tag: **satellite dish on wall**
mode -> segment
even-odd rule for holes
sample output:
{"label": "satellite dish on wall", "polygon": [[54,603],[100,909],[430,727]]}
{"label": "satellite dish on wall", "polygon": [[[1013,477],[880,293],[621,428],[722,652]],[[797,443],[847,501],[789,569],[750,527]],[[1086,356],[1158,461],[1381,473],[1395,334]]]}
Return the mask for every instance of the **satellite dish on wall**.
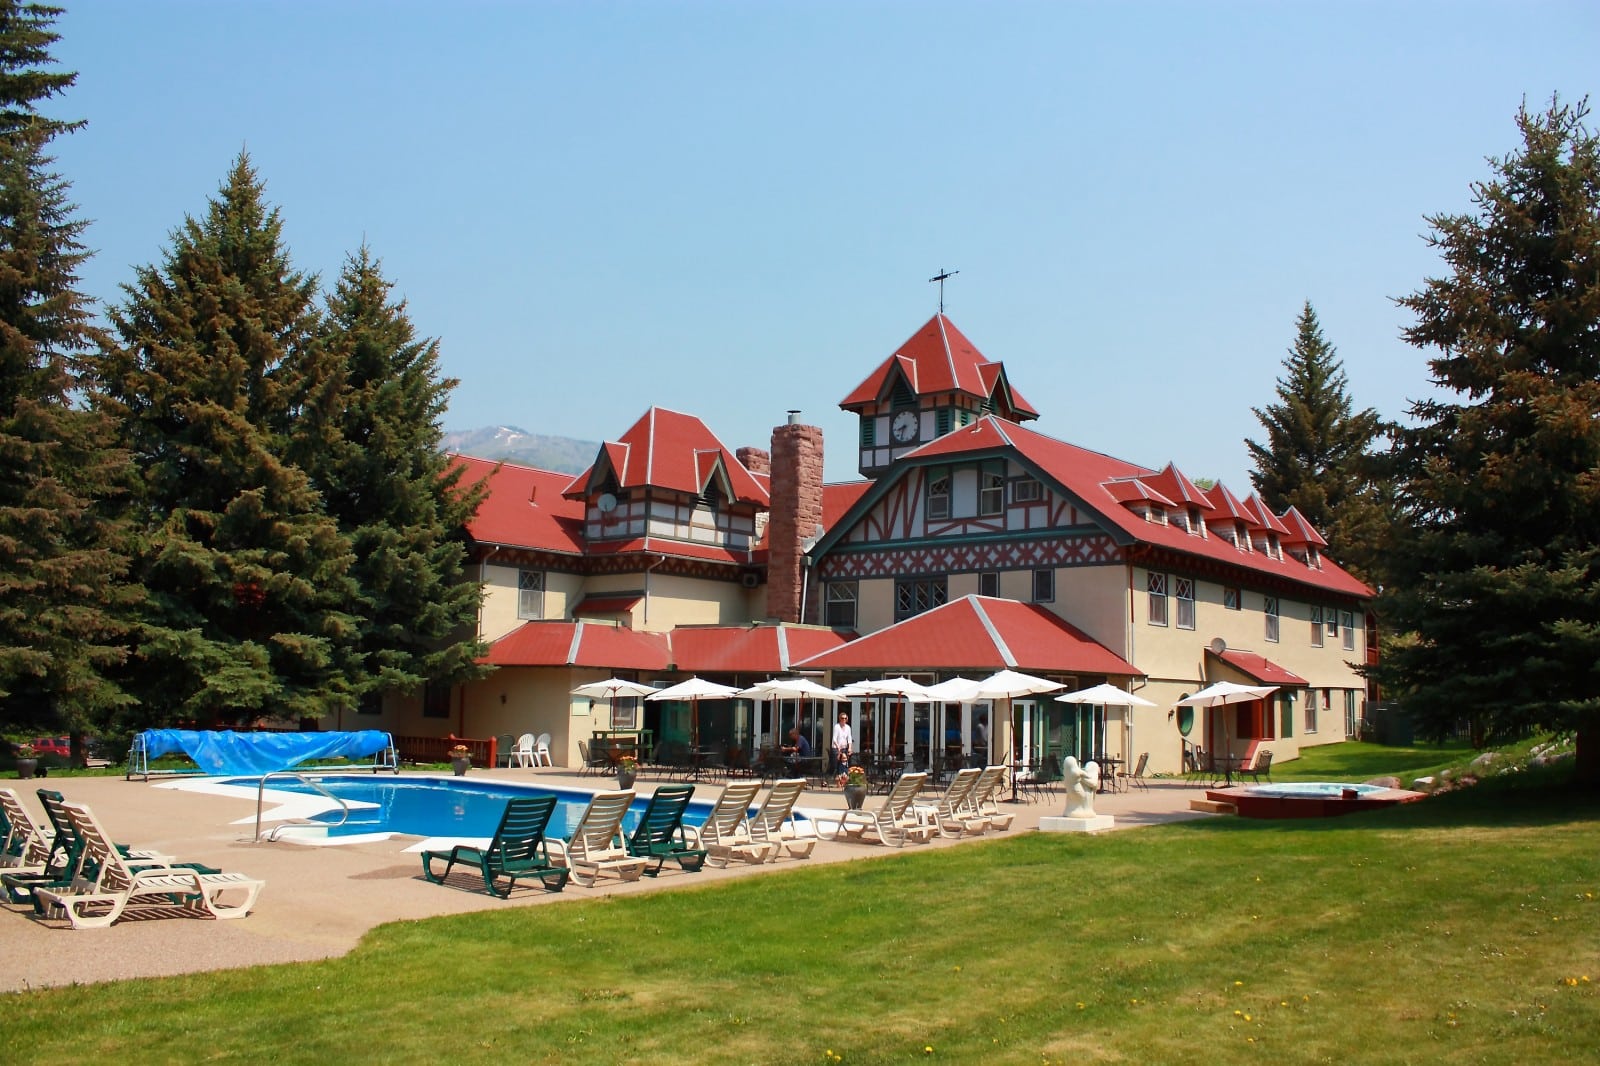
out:
{"label": "satellite dish on wall", "polygon": [[596,501],[596,506],[599,511],[604,514],[608,514],[615,510],[618,502],[615,496],[610,493],[602,493]]}
{"label": "satellite dish on wall", "polygon": [[1209,644],[1209,649],[1215,654],[1220,656],[1227,651],[1227,645],[1225,640],[1219,636],[1211,640]]}

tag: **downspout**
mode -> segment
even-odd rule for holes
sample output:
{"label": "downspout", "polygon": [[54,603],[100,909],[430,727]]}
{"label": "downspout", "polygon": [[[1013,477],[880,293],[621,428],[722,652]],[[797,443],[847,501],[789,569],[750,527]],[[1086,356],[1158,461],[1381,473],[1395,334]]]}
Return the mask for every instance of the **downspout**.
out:
{"label": "downspout", "polygon": [[801,599],[799,606],[799,613],[798,622],[802,625],[806,625],[805,618],[807,607],[807,602],[809,575],[812,565],[812,557],[808,554],[804,554],[803,561]]}
{"label": "downspout", "polygon": [[665,561],[665,554],[657,554],[654,561],[646,567],[644,581],[644,607],[642,620],[644,628],[648,630],[650,621],[651,585],[650,578],[651,574],[656,567]]}

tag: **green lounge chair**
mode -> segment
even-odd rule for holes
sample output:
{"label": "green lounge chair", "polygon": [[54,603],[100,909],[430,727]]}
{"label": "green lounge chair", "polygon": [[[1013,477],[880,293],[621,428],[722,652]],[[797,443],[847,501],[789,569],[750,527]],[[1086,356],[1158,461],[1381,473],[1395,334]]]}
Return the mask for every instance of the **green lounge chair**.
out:
{"label": "green lounge chair", "polygon": [[708,854],[706,849],[692,846],[682,822],[683,815],[694,790],[694,785],[661,785],[651,797],[639,824],[627,842],[628,853],[634,857],[655,859],[655,865],[644,870],[646,876],[656,876],[669,858],[675,861],[687,872],[698,872],[703,869]]}
{"label": "green lounge chair", "polygon": [[[547,891],[561,891],[569,879],[570,870],[551,861],[545,831],[558,799],[550,795],[510,799],[493,838],[486,848],[458,844],[447,852],[427,851],[422,852],[423,873],[427,881],[443,884],[456,863],[475,864],[481,871],[486,891],[507,899],[519,877],[538,877]],[[435,859],[446,862],[443,871],[436,875],[431,867]],[[496,880],[506,878],[504,889],[497,888]]]}

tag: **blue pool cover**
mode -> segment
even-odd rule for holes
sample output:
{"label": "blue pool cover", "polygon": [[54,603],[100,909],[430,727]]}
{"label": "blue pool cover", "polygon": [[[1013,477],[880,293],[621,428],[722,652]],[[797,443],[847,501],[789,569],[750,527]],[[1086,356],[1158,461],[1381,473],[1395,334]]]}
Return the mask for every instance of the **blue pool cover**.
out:
{"label": "blue pool cover", "polygon": [[379,731],[282,733],[153,729],[142,732],[139,738],[149,759],[176,753],[186,754],[208,775],[258,775],[288,768],[308,760],[344,757],[357,758],[376,755],[391,745],[390,733]]}

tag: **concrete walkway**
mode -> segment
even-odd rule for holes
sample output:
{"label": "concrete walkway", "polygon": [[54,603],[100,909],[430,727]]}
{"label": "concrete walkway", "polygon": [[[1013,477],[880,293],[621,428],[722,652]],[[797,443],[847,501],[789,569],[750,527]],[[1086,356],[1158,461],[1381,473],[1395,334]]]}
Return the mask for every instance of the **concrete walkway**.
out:
{"label": "concrete walkway", "polygon": [[[0,988],[6,991],[328,958],[348,953],[367,931],[384,922],[495,908],[558,904],[565,900],[703,886],[729,877],[777,875],[807,863],[871,859],[903,852],[876,845],[822,841],[809,860],[785,860],[761,866],[737,864],[691,876],[672,872],[630,883],[602,880],[596,889],[569,886],[560,894],[519,886],[508,901],[452,885],[440,886],[423,881],[419,856],[403,850],[417,840],[403,837],[335,846],[253,842],[255,800],[199,793],[119,778],[52,778],[41,782],[4,781],[43,824],[35,790],[40,784],[58,790],[70,801],[87,804],[117,840],[266,880],[256,911],[237,921],[173,918],[122,921],[107,930],[72,930],[63,923],[34,920],[31,909],[5,904],[0,919]],[[1204,790],[1157,779],[1147,789],[1098,797],[1097,810],[1115,817],[1117,830],[1205,816],[1189,811],[1189,800],[1204,797]],[[606,779],[574,776],[561,768],[473,770],[473,778],[593,790],[611,786]],[[1063,798],[1004,806],[1018,815],[1010,834],[1036,831],[1040,816],[1062,814]],[[844,806],[839,790],[807,791],[799,806],[838,809]],[[936,839],[931,847],[966,846],[1003,835],[993,833],[966,841]],[[699,785],[696,798],[717,796],[719,783]],[[657,782],[641,778],[638,790],[649,792]]]}

